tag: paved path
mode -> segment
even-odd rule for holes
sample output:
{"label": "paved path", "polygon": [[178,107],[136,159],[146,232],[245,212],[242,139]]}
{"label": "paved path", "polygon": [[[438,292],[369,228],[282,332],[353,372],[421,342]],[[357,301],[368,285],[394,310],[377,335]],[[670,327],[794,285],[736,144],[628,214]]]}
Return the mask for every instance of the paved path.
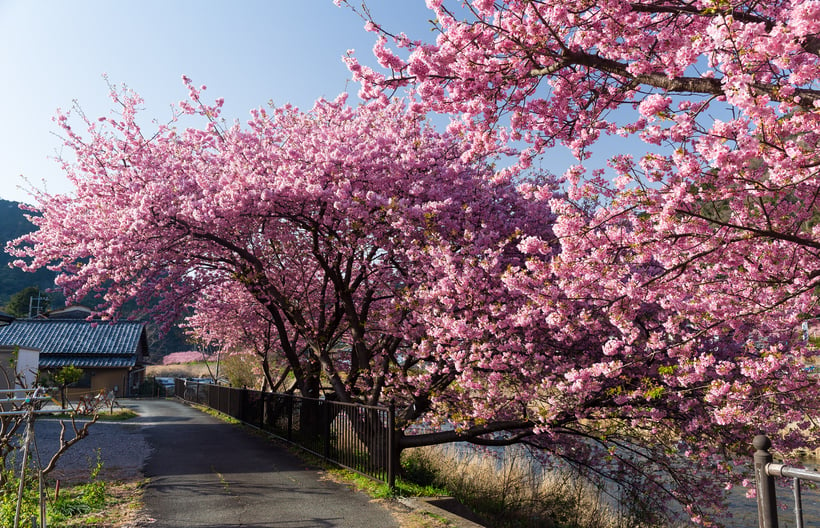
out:
{"label": "paved path", "polygon": [[370,501],[366,495],[352,491],[344,486],[321,478],[321,472],[306,465],[287,451],[241,429],[174,401],[166,400],[129,401],[141,415],[134,423],[140,423],[146,440],[151,449],[143,471],[150,481],[145,490],[145,518],[139,526],[154,528],[229,528],[237,527],[308,528],[394,528],[398,526],[387,509]]}

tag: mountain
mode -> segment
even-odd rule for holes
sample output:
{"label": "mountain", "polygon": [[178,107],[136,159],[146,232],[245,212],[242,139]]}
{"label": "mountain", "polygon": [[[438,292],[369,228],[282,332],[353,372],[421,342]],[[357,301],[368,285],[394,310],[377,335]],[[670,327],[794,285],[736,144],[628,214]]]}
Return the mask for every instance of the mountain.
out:
{"label": "mountain", "polygon": [[[41,269],[34,273],[28,273],[16,268],[9,267],[9,263],[14,259],[3,250],[0,254],[0,306],[6,305],[12,295],[30,286],[38,287],[42,291],[54,287],[55,273],[45,269]],[[35,230],[35,226],[25,218],[25,213],[19,209],[19,203],[0,199],[0,242],[5,246],[6,242]],[[52,307],[56,306],[53,301]]]}
{"label": "mountain", "polygon": [[[9,303],[11,296],[30,286],[38,287],[42,293],[54,287],[55,273],[45,269],[41,269],[34,273],[25,272],[17,268],[10,267],[9,263],[13,260],[11,256],[0,250],[0,309]],[[0,199],[0,242],[4,248],[6,242],[37,229],[34,225],[26,219],[24,211],[19,209],[19,203]],[[151,344],[152,356],[161,356],[169,352],[191,349],[191,345],[187,342],[184,333],[175,324],[168,333]],[[62,294],[57,292],[48,294],[50,301],[50,308],[55,309],[64,306],[65,300]],[[149,319],[149,333],[157,339],[157,332],[154,323]],[[130,303],[122,312],[126,314],[136,308]],[[88,298],[86,303],[90,306],[93,300]]]}

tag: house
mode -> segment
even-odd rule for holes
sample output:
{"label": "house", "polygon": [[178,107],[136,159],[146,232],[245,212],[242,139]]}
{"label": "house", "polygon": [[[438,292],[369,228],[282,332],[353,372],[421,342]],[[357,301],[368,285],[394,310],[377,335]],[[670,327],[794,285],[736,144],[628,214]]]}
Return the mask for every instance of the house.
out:
{"label": "house", "polygon": [[54,318],[18,319],[11,325],[0,327],[0,347],[16,347],[39,350],[39,371],[56,371],[65,366],[72,365],[83,370],[83,378],[68,389],[69,400],[85,394],[103,391],[113,391],[117,397],[132,396],[144,379],[144,365],[148,358],[148,351],[146,327],[145,322],[122,321],[112,322],[60,317]]}
{"label": "house", "polygon": [[33,388],[35,385],[37,372],[39,368],[39,350],[21,347],[0,346],[0,390],[6,390],[20,388]]}

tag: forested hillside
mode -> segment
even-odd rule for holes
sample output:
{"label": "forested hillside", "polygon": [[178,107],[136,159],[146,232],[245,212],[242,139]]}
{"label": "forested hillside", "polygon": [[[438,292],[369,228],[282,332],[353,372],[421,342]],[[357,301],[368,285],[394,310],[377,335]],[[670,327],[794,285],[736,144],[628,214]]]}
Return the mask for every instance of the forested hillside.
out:
{"label": "forested hillside", "polygon": [[[30,273],[8,266],[12,259],[7,253],[3,252],[0,256],[0,309],[8,304],[13,295],[31,286],[38,287],[43,294],[46,290],[54,287],[54,279],[56,274],[45,269],[41,269],[34,273]],[[25,218],[24,211],[19,209],[19,203],[0,199],[0,240],[4,246],[7,241],[34,230],[34,226]],[[164,335],[162,339],[151,343],[151,351],[153,355],[161,356],[166,353],[190,348],[178,327],[174,325],[168,334]],[[49,307],[53,309],[63,306],[65,302],[64,297],[58,293],[49,293]],[[148,321],[152,336],[157,334],[152,321]],[[125,312],[134,307],[129,305]]]}
{"label": "forested hillside", "polygon": [[[0,255],[0,306],[5,305],[13,294],[30,286],[37,286],[42,291],[53,287],[55,274],[45,269],[41,269],[34,273],[27,273],[15,268],[10,268],[11,257],[3,251]],[[33,230],[34,226],[26,219],[17,202],[0,199],[0,239],[5,247],[7,241]]]}

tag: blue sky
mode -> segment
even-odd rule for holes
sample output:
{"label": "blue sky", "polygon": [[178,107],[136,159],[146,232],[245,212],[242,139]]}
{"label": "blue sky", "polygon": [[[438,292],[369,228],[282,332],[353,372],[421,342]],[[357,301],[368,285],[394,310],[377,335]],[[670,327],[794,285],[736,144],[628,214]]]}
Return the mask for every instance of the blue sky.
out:
{"label": "blue sky", "polygon": [[[307,110],[318,97],[332,98],[345,91],[355,95],[359,88],[340,59],[348,49],[355,49],[359,61],[376,67],[371,50],[376,37],[363,29],[364,21],[349,9],[336,7],[332,0],[243,0],[234,2],[211,0],[0,0],[0,112],[4,126],[0,127],[0,198],[31,203],[23,175],[33,186],[53,194],[71,192],[71,187],[54,158],[62,148],[52,119],[57,108],[69,109],[75,100],[92,119],[107,114],[112,107],[103,73],[114,85],[126,84],[145,98],[143,118],[166,122],[170,116],[170,105],[188,97],[180,76],[191,76],[196,85],[207,85],[206,99],[225,98],[223,118],[245,122],[250,110],[265,105],[290,103]],[[406,32],[411,38],[434,39],[424,0],[367,0],[374,17],[390,32]],[[636,140],[602,139],[587,169],[604,166],[611,153],[647,149]],[[559,175],[575,161],[564,147],[555,147],[540,165]]]}
{"label": "blue sky", "polygon": [[[59,194],[72,189],[53,158],[61,147],[52,118],[57,108],[70,108],[75,99],[89,116],[104,115],[112,107],[103,73],[115,84],[124,83],[145,97],[145,114],[164,122],[170,114],[169,106],[188,95],[180,77],[187,74],[197,85],[206,84],[208,98],[225,97],[224,117],[244,121],[252,108],[289,102],[307,110],[318,97],[332,98],[345,91],[355,94],[358,89],[340,58],[351,48],[365,62],[371,62],[374,37],[363,30],[363,21],[348,9],[336,7],[331,0],[245,0],[234,2],[210,0],[0,0],[0,69],[2,76],[0,83],[0,198],[30,202],[29,194],[17,188],[24,184],[21,173],[35,186]],[[368,0],[373,13],[387,27],[428,38],[430,13],[422,0]]]}

